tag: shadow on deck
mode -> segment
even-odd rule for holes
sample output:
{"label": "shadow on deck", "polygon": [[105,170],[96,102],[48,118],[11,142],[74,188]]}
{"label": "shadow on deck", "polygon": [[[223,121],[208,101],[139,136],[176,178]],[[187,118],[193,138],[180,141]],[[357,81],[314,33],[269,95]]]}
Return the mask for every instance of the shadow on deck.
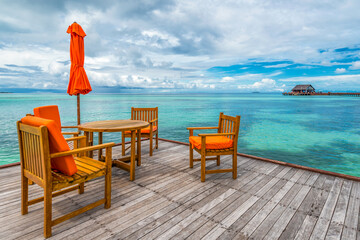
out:
{"label": "shadow on deck", "polygon": [[[238,157],[238,178],[234,181],[229,173],[207,175],[205,184],[200,182],[200,162],[195,163],[193,169],[189,169],[188,147],[180,144],[160,141],[159,150],[155,150],[153,157],[148,157],[148,141],[142,143],[142,166],[136,168],[136,181],[130,182],[128,173],[118,168],[113,167],[112,184],[112,207],[107,210],[101,206],[53,227],[53,236],[49,239],[104,239],[108,238],[119,239],[182,239],[186,238],[193,239],[240,239],[249,237],[255,239],[322,239],[326,237],[352,239],[359,237],[359,226],[360,182],[243,157]],[[29,207],[29,214],[22,216],[20,212],[20,166],[0,169],[0,239],[43,239],[43,204],[39,203]],[[103,178],[88,182],[85,186],[85,193],[81,195],[72,192],[53,198],[53,217],[65,214],[103,197],[103,188],[99,187],[98,181],[104,182]],[[42,189],[33,184],[29,190],[29,199],[42,196]],[[113,154],[115,158],[120,156],[121,146],[114,148]],[[230,157],[223,157],[221,165],[231,165]],[[215,161],[207,163],[209,169],[217,167]]]}

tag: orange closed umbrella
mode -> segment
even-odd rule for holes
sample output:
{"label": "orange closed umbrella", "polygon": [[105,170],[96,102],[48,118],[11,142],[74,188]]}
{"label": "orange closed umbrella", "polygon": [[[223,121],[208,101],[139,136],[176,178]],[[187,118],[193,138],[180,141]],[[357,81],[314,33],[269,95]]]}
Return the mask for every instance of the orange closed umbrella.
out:
{"label": "orange closed umbrella", "polygon": [[70,47],[70,56],[71,62],[70,75],[70,79],[67,92],[70,95],[77,95],[77,110],[78,124],[80,124],[80,94],[86,94],[93,90],[92,89],[86,74],[84,67],[84,38],[86,35],[81,26],[75,22],[67,28],[67,33],[71,34]]}

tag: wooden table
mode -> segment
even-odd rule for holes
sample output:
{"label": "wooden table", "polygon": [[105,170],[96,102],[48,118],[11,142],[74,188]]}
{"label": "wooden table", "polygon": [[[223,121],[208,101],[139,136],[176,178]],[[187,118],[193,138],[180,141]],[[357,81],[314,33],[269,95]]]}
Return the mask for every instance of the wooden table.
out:
{"label": "wooden table", "polygon": [[[130,179],[131,181],[135,180],[135,160],[137,160],[137,165],[140,166],[141,164],[141,129],[150,126],[148,122],[137,120],[107,120],[103,121],[97,121],[85,123],[77,126],[80,131],[84,131],[87,141],[91,145],[93,142],[93,133],[98,131],[99,144],[102,144],[103,138],[103,132],[110,132],[131,131],[131,149],[130,156],[114,160],[113,159],[113,164],[120,168],[130,172]],[[102,149],[100,149],[98,156],[99,160],[102,160]],[[137,134],[137,155],[135,149],[135,138]],[[130,164],[125,163],[130,160]]]}

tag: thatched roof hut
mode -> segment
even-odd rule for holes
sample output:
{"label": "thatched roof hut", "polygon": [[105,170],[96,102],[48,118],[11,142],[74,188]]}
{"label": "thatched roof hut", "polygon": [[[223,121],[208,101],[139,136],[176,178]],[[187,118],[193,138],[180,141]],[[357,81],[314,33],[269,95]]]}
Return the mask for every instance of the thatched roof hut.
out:
{"label": "thatched roof hut", "polygon": [[299,93],[311,93],[315,92],[315,88],[313,87],[311,86],[313,85],[308,84],[310,85],[296,85],[292,90],[292,92]]}

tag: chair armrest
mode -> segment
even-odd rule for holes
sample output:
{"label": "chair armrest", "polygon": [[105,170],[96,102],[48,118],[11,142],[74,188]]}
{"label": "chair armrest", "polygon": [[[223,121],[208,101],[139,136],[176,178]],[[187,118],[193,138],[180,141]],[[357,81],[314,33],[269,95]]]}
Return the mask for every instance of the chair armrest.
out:
{"label": "chair armrest", "polygon": [[187,130],[189,130],[189,136],[193,136],[193,131],[196,130],[200,130],[215,129],[219,129],[219,127],[188,127]]}
{"label": "chair armrest", "polygon": [[78,128],[78,126],[61,126],[61,128]]}
{"label": "chair armrest", "polygon": [[113,143],[107,143],[94,146],[85,147],[72,150],[68,151],[61,152],[52,154],[50,154],[50,158],[54,158],[59,157],[71,155],[79,153],[87,152],[100,149],[111,147],[115,146],[115,143],[111,142]]}
{"label": "chair armrest", "polygon": [[84,139],[87,137],[85,136],[79,136],[77,137],[73,137],[64,139],[67,141],[71,141]]}
{"label": "chair armrest", "polygon": [[199,134],[197,135],[201,137],[214,136],[231,136],[231,135],[235,136],[235,133],[207,133],[205,134]]}
{"label": "chair armrest", "polygon": [[80,134],[80,132],[62,132],[63,135],[73,135]]}
{"label": "chair armrest", "polygon": [[187,130],[196,130],[211,129],[217,129],[220,127],[216,126],[218,127],[188,127]]}
{"label": "chair armrest", "polygon": [[159,120],[157,119],[159,118],[156,118],[150,121],[148,122],[151,124]]}

